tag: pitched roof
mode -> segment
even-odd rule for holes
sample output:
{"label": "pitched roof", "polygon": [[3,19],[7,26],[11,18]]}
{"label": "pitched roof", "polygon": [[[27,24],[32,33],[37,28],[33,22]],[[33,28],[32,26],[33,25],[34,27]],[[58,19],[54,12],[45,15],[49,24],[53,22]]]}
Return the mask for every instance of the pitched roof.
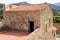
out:
{"label": "pitched roof", "polygon": [[47,5],[49,4],[28,4],[26,5],[21,5],[14,8],[11,8],[5,11],[34,11],[43,9],[49,6]]}

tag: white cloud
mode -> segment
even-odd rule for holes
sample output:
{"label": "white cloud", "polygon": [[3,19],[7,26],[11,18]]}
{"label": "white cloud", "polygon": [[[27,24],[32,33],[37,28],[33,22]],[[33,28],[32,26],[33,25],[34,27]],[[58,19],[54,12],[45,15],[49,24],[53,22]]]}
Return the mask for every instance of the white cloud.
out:
{"label": "white cloud", "polygon": [[60,2],[60,0],[0,0],[0,3],[7,3],[5,4],[10,3],[15,3],[17,2],[28,1],[26,2],[34,4],[47,2],[50,3],[55,3]]}

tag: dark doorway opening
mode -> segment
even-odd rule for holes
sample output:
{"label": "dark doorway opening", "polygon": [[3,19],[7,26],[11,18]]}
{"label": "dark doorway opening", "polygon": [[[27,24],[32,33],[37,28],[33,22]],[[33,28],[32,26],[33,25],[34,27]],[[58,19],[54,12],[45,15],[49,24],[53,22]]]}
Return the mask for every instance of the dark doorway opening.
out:
{"label": "dark doorway opening", "polygon": [[29,21],[30,29],[30,33],[34,31],[34,21]]}

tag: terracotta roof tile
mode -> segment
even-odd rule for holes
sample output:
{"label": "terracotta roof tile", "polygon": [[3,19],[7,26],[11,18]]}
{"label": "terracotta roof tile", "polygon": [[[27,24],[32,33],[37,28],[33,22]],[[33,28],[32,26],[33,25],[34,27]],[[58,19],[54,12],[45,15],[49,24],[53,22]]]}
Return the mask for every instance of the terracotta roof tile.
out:
{"label": "terracotta roof tile", "polygon": [[57,28],[53,26],[54,27],[52,27],[55,32],[57,30]]}
{"label": "terracotta roof tile", "polygon": [[26,5],[21,5],[17,7],[13,8],[11,8],[5,11],[29,11],[36,10],[40,10],[45,8],[49,5],[45,4],[28,4]]}

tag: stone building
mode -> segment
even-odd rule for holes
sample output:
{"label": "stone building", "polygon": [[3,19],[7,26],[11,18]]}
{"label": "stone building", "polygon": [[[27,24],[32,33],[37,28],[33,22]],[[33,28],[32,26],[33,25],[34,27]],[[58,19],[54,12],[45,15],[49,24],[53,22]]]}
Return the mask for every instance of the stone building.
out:
{"label": "stone building", "polygon": [[[53,14],[52,11],[50,7],[49,4],[28,4],[28,5],[21,5],[14,8],[10,7],[11,8],[6,10],[4,9],[4,22],[5,22],[5,24],[7,24],[9,27],[10,28],[14,30],[24,30],[24,31],[33,32],[31,36],[33,37],[32,35],[37,36],[33,34],[34,33],[33,31],[36,29],[36,30],[39,28],[39,31],[36,32],[36,34],[39,34],[39,35],[37,35],[38,38],[37,39],[34,39],[34,40],[37,40],[37,39],[39,40],[55,40],[55,31],[54,31],[55,29],[53,30]],[[38,39],[40,35],[40,34],[42,39]],[[33,40],[33,38],[32,39],[29,39],[29,38],[25,40]],[[47,39],[45,39],[46,37]],[[37,33],[38,32],[38,33]],[[43,36],[44,35],[44,36]],[[43,37],[43,38],[42,37]]]}

